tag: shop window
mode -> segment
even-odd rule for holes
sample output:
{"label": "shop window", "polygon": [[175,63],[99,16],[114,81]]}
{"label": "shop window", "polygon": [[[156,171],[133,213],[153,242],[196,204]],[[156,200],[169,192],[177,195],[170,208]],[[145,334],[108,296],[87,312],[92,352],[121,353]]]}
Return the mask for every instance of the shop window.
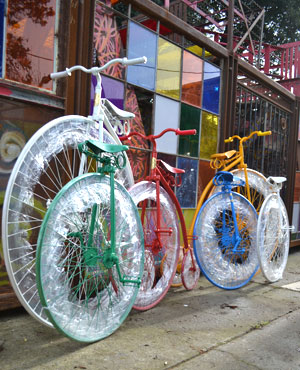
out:
{"label": "shop window", "polygon": [[182,82],[182,93],[181,100],[192,105],[199,107],[201,106],[202,86],[202,80],[203,74],[202,76],[203,61],[196,56],[188,52],[184,51],[183,54],[183,59]]}
{"label": "shop window", "polygon": [[195,157],[198,157],[199,139],[200,117],[200,109],[190,106],[186,104],[181,104],[180,127],[181,131],[182,130],[196,129],[197,132],[196,135],[190,136],[179,136],[179,154]]}
{"label": "shop window", "polygon": [[173,44],[159,37],[158,47],[157,70],[157,80],[156,91],[162,94],[178,100],[180,97],[180,78],[181,56],[181,49]]}
{"label": "shop window", "polygon": [[146,56],[147,58],[147,63],[127,67],[127,81],[131,83],[145,88],[153,91],[155,88],[155,74],[156,66],[157,44],[157,36],[153,33],[133,22],[130,22],[128,45],[128,59],[135,58]]}
{"label": "shop window", "polygon": [[194,208],[196,205],[197,183],[198,160],[182,157],[177,157],[177,167],[185,170],[185,173],[181,175],[182,183],[180,187],[176,188],[176,195],[182,208]]}
{"label": "shop window", "polygon": [[41,2],[37,1],[25,2],[17,0],[8,0],[8,7],[6,31],[5,79],[11,80],[34,86],[48,89],[52,89],[52,82],[48,76],[54,69],[55,39],[54,41],[55,29],[55,20],[56,0],[48,0]]}
{"label": "shop window", "polygon": [[205,61],[204,66],[204,76],[203,97],[202,108],[217,114],[219,113],[219,106],[220,84],[220,69]]}
{"label": "shop window", "polygon": [[[126,56],[127,21],[125,18],[115,15],[113,11],[108,12],[107,8],[96,2],[95,10],[94,33],[94,45],[99,65],[103,65],[112,59],[117,58],[121,58]],[[118,63],[119,64],[114,64],[107,68],[103,73],[120,79],[125,79],[125,67]]]}
{"label": "shop window", "polygon": [[217,147],[218,122],[218,117],[208,112],[202,111],[201,130],[200,153],[200,159],[210,159],[212,154],[216,153]]}
{"label": "shop window", "polygon": [[[173,100],[157,95],[156,98],[155,107],[154,134],[156,135],[165,129],[170,128],[177,129],[179,125],[179,118],[180,104]],[[157,151],[161,152],[173,154],[177,154],[178,140],[178,136],[171,132],[172,133],[167,133],[163,136],[157,141]]]}

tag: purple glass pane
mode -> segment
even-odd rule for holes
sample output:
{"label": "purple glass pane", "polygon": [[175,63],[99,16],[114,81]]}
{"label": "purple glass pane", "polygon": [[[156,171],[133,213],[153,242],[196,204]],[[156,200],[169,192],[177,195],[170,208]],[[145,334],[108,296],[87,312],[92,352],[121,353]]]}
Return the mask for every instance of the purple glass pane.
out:
{"label": "purple glass pane", "polygon": [[176,195],[179,201],[181,207],[186,208],[195,208],[196,204],[197,188],[197,176],[198,160],[191,159],[182,157],[177,157],[177,167],[185,170],[185,173],[181,175],[182,183],[180,187],[176,188]]}

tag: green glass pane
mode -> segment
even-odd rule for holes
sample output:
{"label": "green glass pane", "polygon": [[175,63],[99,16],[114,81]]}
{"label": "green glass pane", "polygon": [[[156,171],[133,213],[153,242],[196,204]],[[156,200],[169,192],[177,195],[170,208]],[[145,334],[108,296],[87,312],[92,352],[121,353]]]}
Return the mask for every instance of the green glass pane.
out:
{"label": "green glass pane", "polygon": [[194,157],[198,157],[199,139],[200,115],[200,109],[182,103],[181,108],[180,125],[180,129],[183,130],[196,129],[198,134],[191,136],[179,136],[179,154],[186,155]]}
{"label": "green glass pane", "polygon": [[180,48],[161,38],[159,38],[158,51],[157,68],[157,72],[156,91],[161,94],[166,95],[175,99],[179,99],[180,95],[180,77],[181,55],[181,50]]}
{"label": "green glass pane", "polygon": [[212,154],[216,153],[217,147],[218,120],[217,116],[207,112],[203,111],[202,114],[201,132],[200,149],[200,159],[209,159]]}

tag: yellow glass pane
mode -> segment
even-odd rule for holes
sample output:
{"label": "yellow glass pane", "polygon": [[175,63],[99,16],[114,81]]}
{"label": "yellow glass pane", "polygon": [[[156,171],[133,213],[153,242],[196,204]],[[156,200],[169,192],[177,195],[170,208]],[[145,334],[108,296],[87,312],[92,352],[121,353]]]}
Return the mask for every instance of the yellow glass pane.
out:
{"label": "yellow glass pane", "polygon": [[212,154],[216,153],[217,147],[218,122],[218,116],[212,114],[204,111],[202,113],[201,129],[200,152],[200,159],[209,159]]}
{"label": "yellow glass pane", "polygon": [[[187,47],[187,51],[188,50],[201,57],[203,57],[203,48],[199,47],[201,46],[195,45],[191,45],[193,46]],[[210,52],[206,51],[205,51],[204,57],[209,57],[213,55]]]}
{"label": "yellow glass pane", "polygon": [[181,50],[180,48],[161,38],[159,38],[158,48],[157,71],[156,91],[164,95],[177,99],[179,99],[180,95],[180,77],[181,55]]}

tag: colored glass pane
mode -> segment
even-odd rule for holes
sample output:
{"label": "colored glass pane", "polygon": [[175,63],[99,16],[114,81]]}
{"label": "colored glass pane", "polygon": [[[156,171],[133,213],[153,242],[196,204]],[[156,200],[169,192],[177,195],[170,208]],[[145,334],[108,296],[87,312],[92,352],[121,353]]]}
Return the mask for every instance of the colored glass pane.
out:
{"label": "colored glass pane", "polygon": [[202,81],[202,75],[203,61],[196,56],[188,52],[184,51],[183,58],[182,83],[182,93],[181,100],[192,105],[200,107],[201,105]]}
{"label": "colored glass pane", "polygon": [[161,94],[166,95],[175,99],[179,99],[180,95],[180,78],[181,56],[181,49],[169,42],[159,37],[158,47],[157,70],[157,78],[156,91]]}
{"label": "colored glass pane", "polygon": [[200,152],[200,159],[209,159],[212,154],[216,153],[217,147],[218,122],[218,117],[210,113],[203,111],[202,114],[201,129]]}
{"label": "colored glass pane", "polygon": [[217,114],[219,113],[219,105],[220,83],[220,69],[216,67],[209,63],[205,62],[204,65],[204,74],[203,97],[202,105],[203,109],[205,109]]}
{"label": "colored glass pane", "polygon": [[[116,58],[120,58],[125,55],[127,32],[127,22],[124,18],[117,16],[112,12],[108,12],[107,9],[100,4],[96,2],[94,18],[94,32],[93,36],[94,46],[97,54],[98,62],[101,66],[103,65],[112,59]],[[107,68],[104,72],[106,74],[123,80],[125,76],[125,67],[118,63],[119,64],[114,64]]]}
{"label": "colored glass pane", "polygon": [[210,161],[203,160],[199,160],[198,180],[198,197],[197,201],[199,201],[199,199],[202,193],[206,186],[213,177],[215,174],[215,170],[213,170],[210,166]]}
{"label": "colored glass pane", "polygon": [[185,170],[185,173],[181,175],[182,182],[181,186],[176,188],[176,195],[182,208],[194,208],[196,205],[197,181],[197,174],[198,160],[187,158],[182,157],[178,157],[177,162],[177,167]]}
{"label": "colored glass pane", "polygon": [[146,56],[147,58],[147,63],[132,66],[128,66],[127,71],[127,81],[134,84],[151,90],[155,90],[155,72],[156,66],[157,44],[157,37],[155,34],[132,22],[130,22],[129,32],[128,47],[128,59],[135,58]]}
{"label": "colored glass pane", "polygon": [[196,135],[190,136],[179,136],[179,154],[191,156],[198,157],[199,139],[200,115],[200,109],[185,104],[181,104],[180,127],[181,131],[182,130],[196,129],[197,132]]}
{"label": "colored glass pane", "polygon": [[[155,115],[154,134],[157,135],[162,131],[168,128],[172,128],[177,129],[179,126],[179,116],[180,104],[173,100],[157,95],[155,105]],[[178,137],[174,133],[170,132],[158,139],[157,144],[157,150],[161,152],[173,154],[177,154],[178,141]]]}
{"label": "colored glass pane", "polygon": [[[121,82],[105,76],[102,76],[102,98],[106,98],[119,108],[122,109],[124,108],[124,84]],[[92,76],[91,100],[91,114],[93,109],[96,81],[96,77]]]}
{"label": "colored glass pane", "polygon": [[48,89],[52,89],[52,82],[49,77],[49,73],[53,72],[54,60],[54,48],[55,18],[56,0],[49,0],[46,2],[33,1],[27,2],[16,0],[8,0],[8,11],[6,31],[6,78],[10,80]]}

